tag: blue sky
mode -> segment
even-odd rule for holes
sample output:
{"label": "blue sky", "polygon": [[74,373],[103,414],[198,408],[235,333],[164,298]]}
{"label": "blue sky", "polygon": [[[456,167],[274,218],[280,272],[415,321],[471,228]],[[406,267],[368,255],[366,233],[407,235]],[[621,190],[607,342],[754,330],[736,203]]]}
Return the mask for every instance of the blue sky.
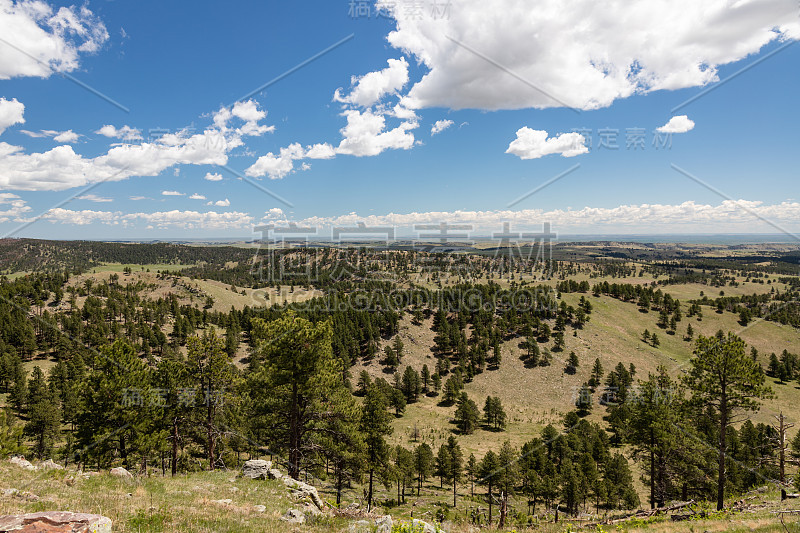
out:
{"label": "blue sky", "polygon": [[[630,233],[799,232],[797,186],[797,87],[800,60],[798,7],[792,0],[651,2],[647,12],[611,12],[553,1],[426,1],[417,13],[410,2],[248,2],[91,2],[76,7],[69,3],[0,0],[0,234],[18,237],[124,239],[128,238],[251,237],[255,223],[295,221],[327,227],[336,224],[392,224],[412,233],[414,223],[466,222],[484,234],[507,222],[532,229],[549,220],[561,233]],[[571,168],[571,173],[516,203],[512,203]],[[343,43],[300,68],[295,67],[344,39]],[[438,120],[450,125],[433,136],[430,130]],[[252,91],[296,68],[261,92]],[[669,123],[673,133],[656,131]]]}

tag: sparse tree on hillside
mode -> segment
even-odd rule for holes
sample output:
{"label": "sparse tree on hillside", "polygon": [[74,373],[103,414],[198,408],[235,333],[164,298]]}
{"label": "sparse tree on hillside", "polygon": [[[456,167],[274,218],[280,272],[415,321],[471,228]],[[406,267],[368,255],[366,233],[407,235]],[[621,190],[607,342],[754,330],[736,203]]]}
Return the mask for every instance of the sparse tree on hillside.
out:
{"label": "sparse tree on hillside", "polygon": [[461,433],[467,435],[472,434],[477,427],[480,416],[478,408],[476,403],[468,397],[466,393],[462,392],[459,398],[457,407],[454,418],[455,422]]}
{"label": "sparse tree on hillside", "polygon": [[759,400],[771,397],[772,392],[769,386],[765,385],[765,379],[756,362],[746,355],[744,342],[738,337],[730,333],[725,337],[698,337],[689,372],[683,379],[683,383],[692,391],[692,399],[696,404],[711,407],[718,418],[718,443],[717,510],[723,510],[726,479],[727,428],[748,411],[758,410],[760,406]]}

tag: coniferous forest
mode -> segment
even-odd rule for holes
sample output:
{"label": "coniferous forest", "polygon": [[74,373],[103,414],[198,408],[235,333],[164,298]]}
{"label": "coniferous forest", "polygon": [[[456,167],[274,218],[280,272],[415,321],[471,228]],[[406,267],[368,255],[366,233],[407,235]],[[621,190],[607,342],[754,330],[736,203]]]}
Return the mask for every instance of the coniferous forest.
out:
{"label": "coniferous forest", "polygon": [[753,490],[780,490],[786,497],[800,491],[800,435],[793,427],[800,387],[800,305],[800,270],[792,257],[779,253],[696,259],[665,253],[618,251],[626,257],[581,257],[581,246],[558,246],[546,261],[475,249],[460,253],[360,247],[281,248],[262,255],[240,247],[7,240],[2,243],[4,277],[0,282],[0,452],[5,457],[21,454],[91,472],[120,466],[140,476],[184,476],[203,471],[239,470],[248,458],[270,458],[292,477],[316,484],[334,506],[353,502],[403,513],[426,507],[432,518],[502,528],[583,516],[607,517],[694,500],[721,512]]}

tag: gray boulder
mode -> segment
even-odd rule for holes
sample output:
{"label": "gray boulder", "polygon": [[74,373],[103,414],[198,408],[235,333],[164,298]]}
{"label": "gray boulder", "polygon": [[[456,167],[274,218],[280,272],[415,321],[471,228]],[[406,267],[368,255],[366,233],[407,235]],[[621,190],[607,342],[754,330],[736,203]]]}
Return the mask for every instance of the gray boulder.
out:
{"label": "gray boulder", "polygon": [[26,532],[46,532],[51,531],[63,533],[111,533],[112,521],[108,518],[100,515],[55,511],[57,512],[44,512],[16,515],[0,516],[0,532],[11,532],[15,531]]}
{"label": "gray boulder", "polygon": [[122,467],[117,467],[111,469],[109,473],[113,476],[121,478],[131,479],[135,476],[131,473],[126,469]]}
{"label": "gray boulder", "polygon": [[242,468],[242,476],[252,479],[267,479],[269,476],[269,472],[272,467],[272,462],[264,460],[253,459],[245,462]]}
{"label": "gray boulder", "polygon": [[391,533],[393,525],[393,520],[390,514],[380,517],[375,520],[376,529],[376,533]]}

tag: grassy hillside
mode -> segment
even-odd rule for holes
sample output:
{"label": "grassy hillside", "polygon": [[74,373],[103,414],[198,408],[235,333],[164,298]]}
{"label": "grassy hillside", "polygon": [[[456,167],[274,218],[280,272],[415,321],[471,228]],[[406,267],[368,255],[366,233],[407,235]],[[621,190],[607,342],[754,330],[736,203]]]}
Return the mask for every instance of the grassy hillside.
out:
{"label": "grassy hillside", "polygon": [[[706,308],[702,321],[684,316],[675,335],[669,335],[657,327],[658,313],[641,313],[636,305],[604,296],[594,297],[587,295],[594,308],[590,320],[576,336],[566,335],[564,352],[553,352],[550,367],[526,368],[520,358],[522,337],[502,344],[503,358],[499,370],[487,370],[465,386],[465,390],[482,408],[486,395],[499,396],[509,416],[508,430],[499,434],[483,431],[459,438],[465,451],[480,456],[490,447],[496,447],[498,441],[506,438],[518,446],[538,434],[538,430],[548,423],[559,423],[565,413],[573,409],[576,390],[589,378],[594,360],[598,357],[607,373],[619,362],[636,365],[637,378],[644,379],[660,365],[664,365],[674,377],[684,372],[692,352],[692,343],[683,339],[687,324],[692,324],[695,334],[712,335],[719,330],[737,332],[748,344],[759,349],[762,364],[766,367],[769,353],[800,346],[800,330],[768,321],[758,321],[745,328],[738,324],[738,317],[731,313],[718,314]],[[408,405],[404,416],[395,420],[394,443],[408,444],[415,427],[428,443],[439,447],[455,427],[450,422],[455,408],[439,406],[440,397],[423,397],[419,402]],[[430,328],[431,319],[416,327],[407,316],[401,323],[399,334],[404,343],[405,355],[399,370],[408,364],[419,371],[424,363],[433,371],[436,361],[430,349],[434,335]],[[753,420],[768,423],[782,410],[786,413],[795,412],[800,402],[800,387],[795,383],[780,384],[768,377],[776,397],[766,401]],[[352,376],[357,377],[362,369],[391,381],[377,359],[367,363],[361,362],[352,369]],[[574,350],[581,363],[575,376],[564,373],[565,357]],[[644,329],[658,333],[661,343],[658,349],[640,340]],[[598,405],[600,390],[595,394],[595,407],[588,419],[600,422],[605,410]],[[581,295],[565,293],[562,298],[574,306]]]}
{"label": "grassy hillside", "polygon": [[[200,472],[174,477],[162,477],[158,471],[149,476],[123,480],[104,473],[87,479],[70,470],[24,471],[4,460],[0,465],[0,489],[17,488],[16,495],[0,490],[0,515],[59,510],[100,514],[112,519],[114,533],[240,533],[249,532],[280,533],[288,531],[318,533],[350,531],[355,518],[324,516],[312,524],[290,525],[280,519],[287,509],[298,507],[279,481],[258,481],[239,477],[235,471]],[[744,531],[771,532],[797,530],[797,515],[786,517],[787,530],[782,527],[775,511],[793,508],[788,503],[779,504],[776,492],[756,492],[741,499],[745,505],[743,510],[716,514],[686,522],[671,522],[668,516],[644,520],[637,519],[586,529],[590,531],[615,531],[676,533],[687,531]],[[460,497],[458,510],[449,510],[449,493],[427,484],[423,490],[424,501],[409,497],[414,506],[377,509],[373,516],[392,513],[395,523],[407,522],[411,515],[430,521],[437,509],[448,509],[449,519],[441,524],[449,533],[465,533],[477,530],[455,517],[478,503],[476,498]],[[566,519],[562,516],[558,525],[548,521],[541,521],[532,529],[546,533],[571,531],[598,518]],[[480,531],[496,532],[525,531],[523,527],[510,526],[503,529],[484,528]],[[709,510],[705,507],[697,506],[696,511]],[[329,495],[323,492],[323,497],[330,501]]]}

